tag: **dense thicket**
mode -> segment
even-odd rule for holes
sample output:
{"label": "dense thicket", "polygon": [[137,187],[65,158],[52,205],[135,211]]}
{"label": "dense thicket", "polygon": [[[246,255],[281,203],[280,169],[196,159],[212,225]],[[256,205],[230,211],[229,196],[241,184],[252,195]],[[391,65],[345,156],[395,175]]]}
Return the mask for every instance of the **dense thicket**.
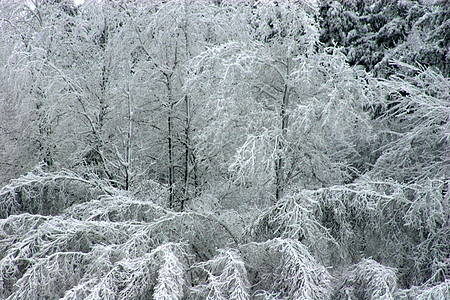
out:
{"label": "dense thicket", "polygon": [[450,179],[448,44],[448,8],[442,3],[418,3],[406,1],[363,1],[305,2],[167,1],[135,2],[87,1],[78,7],[68,0],[27,2],[7,1],[0,2],[0,184],[0,299],[447,299],[450,292]]}
{"label": "dense thicket", "polygon": [[362,65],[368,70],[373,70],[376,75],[386,78],[399,72],[398,67],[390,62],[393,60],[400,60],[405,63],[427,67],[431,67],[438,70],[447,78],[450,74],[450,56],[449,52],[450,28],[450,7],[447,1],[433,1],[367,0],[348,1],[344,0],[332,1],[321,0],[320,9],[320,21],[322,29],[320,40],[326,44],[332,46],[342,46],[350,65]]}

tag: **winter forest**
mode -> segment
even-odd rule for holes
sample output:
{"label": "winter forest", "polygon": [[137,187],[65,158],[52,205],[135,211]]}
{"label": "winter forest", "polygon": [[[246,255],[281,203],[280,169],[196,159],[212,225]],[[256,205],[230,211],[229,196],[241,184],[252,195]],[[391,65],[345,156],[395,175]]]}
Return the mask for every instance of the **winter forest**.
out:
{"label": "winter forest", "polygon": [[450,5],[445,1],[370,0],[307,1],[206,0],[140,1],[87,0],[81,3],[70,0],[1,0],[0,13],[0,299],[439,299],[450,299]]}

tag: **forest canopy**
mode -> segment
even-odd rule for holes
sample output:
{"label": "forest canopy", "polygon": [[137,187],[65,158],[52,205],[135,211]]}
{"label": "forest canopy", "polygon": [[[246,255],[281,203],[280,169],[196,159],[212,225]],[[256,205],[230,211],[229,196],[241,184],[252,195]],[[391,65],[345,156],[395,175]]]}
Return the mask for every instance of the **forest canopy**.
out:
{"label": "forest canopy", "polygon": [[449,7],[445,1],[287,1],[177,1],[85,1],[79,5],[70,0],[0,1],[0,299],[450,299],[450,160]]}

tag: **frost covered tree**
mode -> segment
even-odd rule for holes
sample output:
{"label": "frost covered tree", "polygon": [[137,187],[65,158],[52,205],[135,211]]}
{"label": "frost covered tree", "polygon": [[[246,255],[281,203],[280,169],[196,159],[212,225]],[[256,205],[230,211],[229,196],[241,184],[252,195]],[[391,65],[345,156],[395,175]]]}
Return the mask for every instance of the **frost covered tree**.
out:
{"label": "frost covered tree", "polygon": [[[336,41],[348,32],[332,30],[330,17],[344,13],[349,19],[374,18],[367,29],[381,16],[375,11],[396,11],[391,4],[373,0],[370,7],[359,1],[315,5],[308,1],[168,1],[134,2],[88,1],[76,7],[71,1],[34,1],[30,4],[6,0],[0,4],[1,47],[0,102],[0,298],[11,299],[377,299],[445,299],[450,292],[449,133],[449,82],[438,66],[416,65],[389,53],[389,74],[381,80],[373,75],[348,57],[348,44],[323,45],[326,30]],[[384,46],[427,33],[442,18],[440,8],[414,19],[412,3],[400,2],[410,8],[408,13],[380,23],[379,41]],[[390,39],[390,27],[415,22],[407,38]],[[409,43],[396,52],[402,58],[417,55]],[[363,54],[377,54],[378,49],[368,47]],[[429,34],[438,40],[443,27]]]}
{"label": "frost covered tree", "polygon": [[[214,142],[202,139],[203,148],[210,144],[209,153],[221,153],[231,145],[230,152],[224,153],[219,164],[225,166],[224,172],[237,183],[262,189],[273,186],[272,194],[278,201],[289,184],[296,183],[305,187],[324,186],[346,182],[358,173],[356,161],[364,150],[360,149],[373,137],[368,116],[362,108],[372,101],[373,93],[362,93],[369,78],[363,73],[348,67],[343,56],[333,49],[321,49],[317,43],[318,29],[314,21],[315,13],[314,7],[283,2],[275,4],[264,4],[254,7],[245,7],[237,12],[238,16],[230,20],[241,24],[245,21],[242,35],[233,41],[213,48],[196,58],[194,88],[206,98],[214,112],[209,118],[202,134],[205,138],[213,138]],[[216,132],[218,126],[227,132],[227,140],[218,140]]]}
{"label": "frost covered tree", "polygon": [[[8,55],[7,74],[11,93],[15,92],[17,104],[9,103],[22,109],[22,118],[29,117],[25,121],[34,136],[30,140],[30,144],[37,144],[39,148],[35,160],[43,160],[50,168],[54,163],[72,167],[78,164],[92,164],[96,159],[99,167],[98,175],[112,180],[103,150],[106,146],[104,125],[110,103],[106,103],[107,75],[108,70],[104,39],[100,33],[107,34],[106,28],[100,28],[103,22],[92,22],[89,27],[86,23],[86,11],[82,12],[68,2],[36,1],[31,5],[8,3],[6,13],[15,7],[14,14],[6,15],[3,22],[14,28],[14,20],[23,27],[22,39],[17,39],[16,48]],[[21,25],[19,18],[27,17],[31,20],[22,22],[27,25]],[[25,36],[24,32],[29,32],[29,36]],[[10,30],[14,34],[17,29]]]}
{"label": "frost covered tree", "polygon": [[194,125],[192,121],[196,113],[194,101],[185,89],[187,72],[190,60],[204,50],[208,43],[208,33],[205,29],[218,9],[212,3],[204,5],[194,2],[186,1],[181,3],[173,2],[138,5],[133,8],[135,10],[120,47],[124,51],[128,51],[130,63],[131,80],[135,89],[140,92],[134,97],[141,107],[138,123],[142,120],[141,130],[145,129],[152,138],[148,138],[146,146],[153,165],[149,171],[155,175],[155,179],[159,180],[167,184],[169,188],[169,206],[183,210],[184,204],[192,195],[196,194],[198,176],[196,167],[195,150],[191,141],[192,132]]}
{"label": "frost covered tree", "polygon": [[[57,12],[57,8],[43,5],[33,6],[11,1],[7,1],[2,4],[2,19],[1,23],[2,37],[2,123],[2,137],[5,141],[2,148],[2,157],[4,173],[14,175],[29,167],[28,163],[35,164],[40,160],[45,161],[48,165],[52,165],[54,161],[53,149],[56,142],[52,133],[56,125],[60,120],[58,114],[54,113],[56,107],[56,103],[52,106],[46,98],[48,91],[48,76],[51,67],[45,57],[52,56],[52,42],[45,32],[47,22],[51,22],[52,14]],[[14,161],[22,161],[22,164],[15,164]],[[1,178],[7,180],[12,178]]]}
{"label": "frost covered tree", "polygon": [[398,72],[395,64],[390,64],[390,59],[400,60],[405,63],[436,68],[447,77],[449,76],[448,33],[448,23],[449,7],[447,1],[377,1],[320,1],[320,9],[322,30],[320,40],[328,45],[338,45],[344,47],[344,52],[348,60],[352,64],[362,65],[369,70],[374,70],[378,76],[385,77]]}

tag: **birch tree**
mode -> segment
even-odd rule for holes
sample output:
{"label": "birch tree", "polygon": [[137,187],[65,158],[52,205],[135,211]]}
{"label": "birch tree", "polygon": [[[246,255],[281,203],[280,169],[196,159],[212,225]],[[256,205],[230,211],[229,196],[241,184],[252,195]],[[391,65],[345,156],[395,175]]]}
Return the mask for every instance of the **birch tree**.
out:
{"label": "birch tree", "polygon": [[[235,19],[245,24],[239,40],[218,46],[198,57],[197,72],[212,90],[209,100],[216,108],[217,119],[232,125],[224,132],[231,131],[228,142],[237,141],[237,150],[232,157],[228,156],[222,162],[233,176],[236,183],[244,183],[264,189],[268,184],[273,186],[272,194],[276,200],[281,198],[286,187],[295,182],[305,187],[327,186],[352,180],[358,171],[354,160],[364,150],[356,148],[363,143],[367,143],[372,138],[368,115],[363,110],[364,105],[373,101],[372,96],[361,93],[368,75],[349,68],[337,50],[320,48],[317,43],[318,29],[314,19],[315,8],[305,5],[280,2],[276,4],[266,4],[254,7],[243,6],[237,10]],[[205,127],[205,134],[215,131],[213,127]],[[240,111],[247,111],[245,120],[240,117]],[[219,147],[223,151],[223,142],[215,143]],[[346,129],[335,131],[336,126],[342,126]]]}
{"label": "birch tree", "polygon": [[[28,161],[36,164],[39,160],[44,161],[49,168],[58,160],[57,144],[61,143],[58,130],[59,124],[63,122],[62,102],[59,96],[63,85],[55,77],[55,62],[60,59],[65,50],[60,43],[71,29],[71,21],[77,11],[69,5],[51,5],[46,2],[37,1],[30,3],[17,3],[12,1],[3,3],[2,10],[2,36],[5,42],[3,56],[3,80],[4,88],[2,104],[6,114],[11,109],[15,111],[7,117],[14,121],[9,125],[16,124],[23,134],[12,138],[22,141],[20,148],[16,148],[16,155],[24,155],[25,160],[18,157],[17,161]],[[12,125],[7,131],[15,130]],[[10,167],[21,169],[18,165]],[[5,156],[5,162],[9,160]]]}
{"label": "birch tree", "polygon": [[136,119],[143,121],[142,125],[139,130],[147,130],[146,147],[150,149],[147,153],[153,166],[149,168],[150,176],[167,184],[170,192],[168,202],[170,206],[182,210],[187,199],[194,195],[196,171],[194,149],[191,141],[192,121],[194,111],[191,97],[184,88],[186,83],[186,71],[191,57],[195,55],[204,49],[207,37],[203,27],[206,23],[212,12],[207,3],[205,7],[197,3],[187,1],[180,3],[174,2],[137,5],[132,13],[133,20],[127,28],[129,36],[125,39],[131,44],[122,44],[122,48],[132,46],[129,52],[131,62],[130,69],[132,82],[135,88],[139,93],[135,98],[141,107],[141,111]]}

